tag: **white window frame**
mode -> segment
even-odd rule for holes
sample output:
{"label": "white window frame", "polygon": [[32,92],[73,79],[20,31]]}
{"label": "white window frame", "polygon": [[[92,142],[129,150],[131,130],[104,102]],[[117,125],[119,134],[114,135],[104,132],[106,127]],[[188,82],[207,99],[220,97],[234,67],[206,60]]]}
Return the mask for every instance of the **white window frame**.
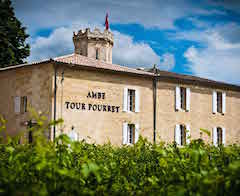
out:
{"label": "white window frame", "polygon": [[182,145],[183,141],[182,143],[181,131],[182,133],[181,127],[185,127],[185,139],[186,141],[184,142],[186,146],[187,145],[190,143],[190,125],[186,124],[188,125],[181,124],[177,124],[175,127],[175,142],[176,142],[178,146],[184,146]]}
{"label": "white window frame", "polygon": [[135,124],[128,124],[128,125],[127,129],[128,127],[127,134],[127,143],[130,144],[134,144],[135,142],[135,137],[134,139],[135,133]]}
{"label": "white window frame", "polygon": [[[122,142],[123,144],[132,145],[136,143],[138,141],[139,137],[139,124],[130,123],[124,122],[123,125],[123,142]],[[131,132],[130,128],[134,128],[133,129],[134,132]],[[130,138],[131,137],[133,138]]]}
{"label": "white window frame", "polygon": [[222,145],[225,145],[226,141],[226,132],[225,128],[221,126],[216,126],[218,127],[214,127],[213,129],[213,133],[212,136],[213,134],[212,140],[213,138],[213,145],[215,146],[219,146],[220,144],[218,142],[218,136],[217,129],[220,128],[222,132],[222,142],[221,140]]}
{"label": "white window frame", "polygon": [[[190,110],[190,106],[191,92],[189,87],[176,86],[175,93],[175,107],[176,111],[185,111],[189,112]],[[181,105],[183,104],[181,104],[182,102],[181,89],[184,89],[185,91],[185,107],[184,109]]]}
{"label": "white window frame", "polygon": [[[140,94],[139,90],[135,88],[130,88],[126,87],[124,88],[123,97],[123,111],[126,112],[133,112],[137,113],[140,112]],[[135,105],[135,108],[132,110],[130,110],[130,98],[129,91],[134,91],[134,97],[135,97],[133,101]]]}
{"label": "white window frame", "polygon": [[15,98],[14,96],[14,111],[17,115],[18,114],[21,112],[21,97],[20,96],[16,96]]}
{"label": "white window frame", "polygon": [[[136,97],[136,90],[134,89],[128,89],[128,93],[127,98],[128,102],[127,100],[127,107],[128,111],[133,112],[135,111],[135,107]],[[132,110],[131,107],[131,101],[132,103]],[[133,105],[134,103],[134,107],[133,109]],[[132,96],[131,94],[132,92]],[[134,96],[134,100],[133,98]]]}
{"label": "white window frame", "polygon": [[[221,114],[225,114],[226,112],[226,92],[218,91],[214,90],[212,96],[212,110],[213,114],[219,113]],[[218,112],[218,106],[217,97],[217,93],[221,93],[221,97],[222,105],[221,112]]]}

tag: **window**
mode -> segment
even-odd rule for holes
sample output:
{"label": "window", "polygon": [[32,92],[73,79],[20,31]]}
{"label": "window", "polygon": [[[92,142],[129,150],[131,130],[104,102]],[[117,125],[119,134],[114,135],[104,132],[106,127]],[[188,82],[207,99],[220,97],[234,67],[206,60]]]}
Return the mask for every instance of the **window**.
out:
{"label": "window", "polygon": [[128,111],[130,111],[134,112],[135,110],[135,90],[129,89],[128,90]]}
{"label": "window", "polygon": [[225,132],[226,132],[224,127],[214,127],[213,130],[213,135],[212,133],[213,137],[213,143],[215,146],[224,145],[225,143]]}
{"label": "window", "polygon": [[225,114],[226,110],[226,93],[224,92],[217,91],[213,91],[213,97],[212,95],[213,101],[212,99],[213,112],[214,114],[217,113]]}
{"label": "window", "polygon": [[182,146],[190,143],[190,125],[177,124],[175,128],[175,141],[178,145]]}
{"label": "window", "polygon": [[20,112],[20,97],[18,96],[17,95],[14,99],[14,110],[16,114],[19,114]]}
{"label": "window", "polygon": [[138,141],[139,135],[139,124],[136,124],[124,122],[123,125],[123,144],[134,144]]}
{"label": "window", "polygon": [[180,89],[180,93],[181,99],[180,97],[181,104],[181,108],[182,110],[186,110],[186,88],[182,87]]}
{"label": "window", "polygon": [[181,87],[177,86],[176,88],[176,92],[175,96],[176,100],[175,101],[176,111],[182,110],[185,111],[190,111],[190,88]]}
{"label": "window", "polygon": [[186,145],[186,127],[184,125],[180,125],[180,144],[182,145]]}
{"label": "window", "polygon": [[97,48],[96,51],[96,59],[99,59],[99,48]]}
{"label": "window", "polygon": [[128,144],[134,144],[135,142],[135,125],[133,124],[128,124],[128,131],[127,136]]}
{"label": "window", "polygon": [[19,114],[19,113],[23,114],[23,113],[27,112],[27,96],[19,97],[21,96],[16,96],[14,100],[14,107],[15,113]]}
{"label": "window", "polygon": [[27,112],[27,96],[23,96],[22,98],[21,96],[21,103],[20,110],[22,114],[26,112]]}
{"label": "window", "polygon": [[222,93],[221,92],[217,92],[217,111],[218,113],[222,113]]}
{"label": "window", "polygon": [[223,133],[222,128],[218,127],[217,130],[217,145],[222,145],[223,143]]}
{"label": "window", "polygon": [[123,112],[129,112],[129,111],[138,113],[139,111],[140,113],[140,93],[138,89],[134,89],[124,88],[123,97]]}

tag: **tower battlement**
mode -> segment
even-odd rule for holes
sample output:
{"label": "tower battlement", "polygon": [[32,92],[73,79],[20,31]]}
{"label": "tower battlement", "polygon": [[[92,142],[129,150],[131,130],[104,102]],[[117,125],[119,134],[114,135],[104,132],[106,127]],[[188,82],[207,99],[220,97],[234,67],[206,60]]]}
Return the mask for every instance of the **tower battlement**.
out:
{"label": "tower battlement", "polygon": [[113,44],[114,40],[113,35],[110,31],[106,30],[105,29],[102,33],[100,30],[101,29],[96,28],[92,31],[91,32],[90,28],[86,28],[85,30],[79,30],[77,33],[73,32],[73,41],[75,40],[87,38],[88,39],[92,39],[108,41],[112,44]]}
{"label": "tower battlement", "polygon": [[92,32],[89,27],[84,30],[79,30],[77,33],[73,32],[73,40],[75,48],[75,53],[99,60],[105,61],[109,63],[112,63],[112,49],[114,42],[113,34],[109,31],[105,29],[102,33],[98,28],[95,28]]}

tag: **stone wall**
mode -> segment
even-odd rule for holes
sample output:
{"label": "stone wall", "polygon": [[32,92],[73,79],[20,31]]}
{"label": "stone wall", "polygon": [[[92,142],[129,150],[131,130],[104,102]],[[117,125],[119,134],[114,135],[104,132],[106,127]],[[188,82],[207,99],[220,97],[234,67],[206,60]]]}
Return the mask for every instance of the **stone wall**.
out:
{"label": "stone wall", "polygon": [[14,98],[17,96],[27,96],[28,105],[35,109],[38,112],[44,113],[50,120],[51,118],[52,80],[52,76],[53,70],[51,64],[43,64],[41,65],[36,65],[21,67],[22,68],[11,69],[4,71],[0,71],[0,79],[1,77],[0,87],[1,91],[0,96],[0,113],[7,121],[6,128],[9,135],[16,135],[22,130],[26,128],[22,123],[29,120],[30,114],[29,113],[19,114],[14,113]]}
{"label": "stone wall", "polygon": [[[148,77],[143,77],[120,73],[94,70],[86,70],[60,65],[57,75],[57,118],[64,118],[64,124],[57,127],[57,134],[70,132],[72,125],[78,133],[80,139],[85,139],[89,142],[104,143],[110,140],[113,144],[120,145],[122,142],[122,126],[124,122],[139,124],[141,135],[153,142],[153,98],[152,79]],[[213,90],[223,90],[197,85],[191,85],[187,84],[182,81],[175,81],[167,79],[162,79],[157,84],[157,141],[163,141],[170,142],[174,141],[174,132],[176,124],[189,124],[191,131],[191,138],[200,138],[200,128],[206,129],[212,132],[213,127],[221,126],[226,128],[226,144],[239,142],[240,134],[239,121],[240,123],[240,92],[225,90],[226,94],[226,114],[212,114],[212,94]],[[7,126],[8,134],[13,135],[17,134],[19,130],[24,129],[23,122],[29,119],[29,114],[14,114],[14,96],[28,96],[28,103],[39,112],[45,113],[50,121],[53,117],[53,110],[54,72],[52,64],[41,64],[0,71],[0,76],[1,80],[0,87],[1,91],[0,98],[0,113],[7,121]],[[123,92],[125,87],[139,90],[140,94],[140,112],[123,112]],[[178,85],[191,88],[191,104],[189,112],[181,111],[175,111],[175,86]],[[99,111],[91,109],[86,109],[90,103],[93,107],[93,104],[99,105],[114,106],[110,111]],[[87,98],[89,92],[104,93],[104,99]],[[73,109],[65,102],[85,104],[85,109]],[[203,133],[202,138],[211,143],[212,138]],[[64,70],[64,78],[61,77]]]}
{"label": "stone wall", "polygon": [[88,28],[84,30],[79,30],[77,33],[73,32],[73,41],[75,49],[75,53],[78,54],[86,56],[91,58],[96,59],[96,49],[98,49],[99,53],[98,59],[109,63],[112,63],[112,50],[114,39],[113,40],[113,35],[110,31],[106,30],[105,29],[102,33],[99,29],[96,28],[92,31]]}
{"label": "stone wall", "polygon": [[[228,144],[232,143],[239,142],[240,138],[240,128],[239,124],[240,120],[240,92],[232,91],[228,90],[216,89],[207,87],[203,87],[195,85],[187,85],[182,82],[174,83],[169,80],[159,81],[157,85],[157,130],[158,140],[162,140],[168,142],[174,141],[174,132],[176,124],[189,124],[191,131],[191,137],[195,139],[200,137],[200,128],[207,129],[212,133],[213,127],[221,126],[226,128],[226,143]],[[191,91],[191,104],[189,112],[183,111],[175,111],[175,90],[177,84],[184,87],[190,87]],[[212,113],[212,94],[213,90],[226,91],[226,112],[224,115],[219,113],[215,114]],[[205,141],[212,142],[212,138],[203,133],[202,137]]]}
{"label": "stone wall", "polygon": [[[90,142],[103,143],[110,141],[114,144],[120,145],[122,142],[122,127],[124,122],[134,123],[138,123],[140,127],[140,134],[152,141],[153,133],[153,111],[152,80],[140,77],[131,76],[121,74],[98,71],[92,71],[72,69],[65,67],[64,70],[64,80],[61,84],[62,77],[61,72],[59,69],[57,100],[57,118],[64,118],[64,124],[60,127],[58,127],[58,135],[61,129],[66,133],[71,130],[72,125],[76,131],[77,131],[80,139],[84,139]],[[140,90],[140,113],[130,112],[122,112],[124,87],[134,88]],[[120,106],[119,112],[113,111],[108,112],[106,111],[96,111],[85,109],[71,109],[70,106],[67,110],[66,102],[84,103],[87,108],[88,104],[92,104],[116,106]],[[88,92],[93,92],[91,91],[105,93],[104,99],[99,99],[87,98]]]}

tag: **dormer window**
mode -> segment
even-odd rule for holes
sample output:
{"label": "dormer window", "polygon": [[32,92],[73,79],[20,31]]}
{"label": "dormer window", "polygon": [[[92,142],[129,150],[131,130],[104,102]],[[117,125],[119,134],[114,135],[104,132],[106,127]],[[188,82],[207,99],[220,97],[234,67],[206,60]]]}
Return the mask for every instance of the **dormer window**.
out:
{"label": "dormer window", "polygon": [[99,48],[96,48],[96,59],[99,59]]}

